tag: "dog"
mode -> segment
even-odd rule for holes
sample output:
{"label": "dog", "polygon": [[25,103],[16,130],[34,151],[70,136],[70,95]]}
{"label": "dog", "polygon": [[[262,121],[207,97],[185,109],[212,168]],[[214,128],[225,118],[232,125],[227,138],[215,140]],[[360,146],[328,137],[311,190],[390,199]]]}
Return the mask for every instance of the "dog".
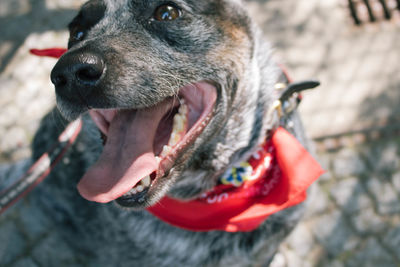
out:
{"label": "dog", "polygon": [[[305,205],[300,204],[271,215],[254,230],[241,232],[211,231],[192,231],[173,226],[162,221],[147,210],[166,196],[183,202],[195,199],[212,189],[220,182],[220,177],[234,165],[249,158],[266,139],[272,127],[268,113],[275,99],[275,86],[283,75],[280,66],[273,58],[270,45],[266,42],[239,0],[178,0],[170,1],[148,0],[91,0],[85,4],[69,25],[70,35],[67,52],[60,58],[51,73],[51,81],[55,84],[57,107],[43,119],[33,142],[33,159],[37,159],[51,147],[65,124],[81,116],[84,123],[80,135],[61,163],[55,167],[48,179],[29,197],[57,227],[57,231],[73,258],[67,258],[62,264],[101,266],[268,266],[281,243],[300,219]],[[298,115],[294,111],[290,116],[292,134],[302,143],[306,143]]]}

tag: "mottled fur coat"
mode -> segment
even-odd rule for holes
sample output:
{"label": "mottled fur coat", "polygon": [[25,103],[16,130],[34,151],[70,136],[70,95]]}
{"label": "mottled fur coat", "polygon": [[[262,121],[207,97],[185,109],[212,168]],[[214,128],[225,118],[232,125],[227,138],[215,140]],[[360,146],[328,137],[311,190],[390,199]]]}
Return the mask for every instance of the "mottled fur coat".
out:
{"label": "mottled fur coat", "polygon": [[[217,184],[220,176],[234,164],[248,158],[266,138],[269,126],[267,112],[274,99],[274,86],[282,72],[271,55],[271,48],[264,40],[248,15],[242,3],[236,0],[181,0],[171,1],[149,0],[90,0],[70,24],[69,51],[59,60],[52,73],[52,81],[56,86],[57,108],[43,120],[33,145],[33,158],[37,158],[49,148],[68,122],[83,114],[84,128],[78,139],[64,159],[53,171],[48,179],[29,196],[33,209],[40,210],[43,218],[56,228],[63,247],[68,247],[72,252],[62,259],[61,265],[104,266],[267,266],[280,244],[301,217],[302,205],[297,206],[272,215],[256,230],[244,233],[212,232],[191,232],[168,225],[149,214],[144,208],[153,204],[166,194],[182,200],[193,199]],[[120,147],[130,146],[129,142],[147,143],[141,139],[135,140],[119,135],[114,139],[110,132],[123,129],[135,114],[152,114],[150,120],[160,121],[177,108],[175,102],[185,101],[194,114],[189,114],[189,127],[198,128],[195,134],[190,134],[179,150],[171,154],[172,162],[155,168],[162,174],[152,178],[152,187],[130,192],[119,181],[103,182],[105,176],[113,176],[110,160],[120,168],[130,169],[126,162],[152,163],[155,159],[142,160],[139,155],[131,155],[126,150],[107,147],[107,142],[116,142]],[[299,140],[303,141],[302,132],[296,113],[291,120],[295,123],[292,131]],[[147,127],[145,122],[139,122],[126,132],[136,136]],[[192,96],[180,91],[187,86],[193,86],[202,99],[191,100]],[[159,154],[165,141],[154,137],[154,154]],[[148,126],[146,133],[158,135],[158,127]],[[103,150],[118,157],[118,161],[101,154]],[[142,167],[144,175],[150,174],[153,167]],[[160,105],[166,106],[160,115],[156,109]],[[98,112],[90,118],[87,111]],[[122,121],[115,127],[112,120]],[[119,159],[126,153],[129,160]],[[93,117],[104,121],[94,123]],[[107,113],[104,109],[120,111]],[[196,124],[200,119],[202,126]],[[99,170],[107,174],[98,174]],[[52,254],[51,248],[46,252]],[[128,206],[134,209],[122,208]]]}

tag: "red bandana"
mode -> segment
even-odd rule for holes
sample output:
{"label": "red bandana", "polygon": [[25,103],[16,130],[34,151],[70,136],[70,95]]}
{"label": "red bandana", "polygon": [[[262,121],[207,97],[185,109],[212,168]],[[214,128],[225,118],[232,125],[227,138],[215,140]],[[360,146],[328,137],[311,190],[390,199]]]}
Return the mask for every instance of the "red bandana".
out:
{"label": "red bandana", "polygon": [[230,232],[242,232],[251,231],[255,229],[272,214],[300,203],[306,199],[306,190],[323,172],[322,168],[297,140],[283,128],[278,128],[271,138],[248,162],[253,168],[252,176],[256,178],[245,182],[239,187],[224,185],[217,186],[211,191],[195,200],[184,202],[171,198],[165,197],[156,205],[147,209],[150,213],[164,221],[178,227],[194,231],[205,231],[218,230]]}
{"label": "red bandana", "polygon": [[[316,161],[296,139],[283,128],[278,128],[269,141],[264,144],[249,160],[247,165],[251,168],[251,179],[243,182],[239,188],[233,185],[219,185],[199,198],[194,200],[185,202],[165,196],[158,204],[148,208],[148,211],[160,219],[174,226],[193,231],[207,231],[218,230],[230,232],[242,232],[251,231],[255,229],[272,214],[300,203],[306,199],[306,190],[324,171]],[[60,48],[42,50],[32,49],[31,53],[40,56],[60,57],[67,50]],[[239,171],[238,167],[235,172]]]}

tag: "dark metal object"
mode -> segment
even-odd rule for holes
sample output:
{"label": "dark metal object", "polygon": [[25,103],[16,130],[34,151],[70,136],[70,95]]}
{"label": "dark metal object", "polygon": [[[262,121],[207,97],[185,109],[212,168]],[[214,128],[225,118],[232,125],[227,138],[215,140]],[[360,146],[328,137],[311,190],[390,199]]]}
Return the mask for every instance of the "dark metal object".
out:
{"label": "dark metal object", "polygon": [[368,0],[363,0],[365,6],[366,6],[369,16],[371,22],[377,21],[376,20],[376,19],[371,7],[370,1]]}
{"label": "dark metal object", "polygon": [[391,12],[388,7],[386,0],[379,0],[380,4],[381,3],[383,10],[385,18],[389,20],[390,18],[391,20]]}
{"label": "dark metal object", "polygon": [[358,25],[362,24],[361,23],[361,21],[358,16],[356,5],[354,2],[354,0],[348,0],[348,4],[350,9],[350,12],[355,24]]}
{"label": "dark metal object", "polygon": [[[400,10],[400,0],[348,0],[348,4],[350,11],[351,17],[353,18],[355,25],[360,25],[366,22],[375,22],[381,20],[391,20],[393,12]],[[368,12],[362,12],[364,8]]]}
{"label": "dark metal object", "polygon": [[320,82],[316,80],[304,80],[306,81],[296,82],[290,83],[285,90],[284,89],[279,98],[279,100],[282,102],[288,101],[288,99],[296,93],[300,93],[302,91],[310,89],[314,89],[316,87],[320,85]]}

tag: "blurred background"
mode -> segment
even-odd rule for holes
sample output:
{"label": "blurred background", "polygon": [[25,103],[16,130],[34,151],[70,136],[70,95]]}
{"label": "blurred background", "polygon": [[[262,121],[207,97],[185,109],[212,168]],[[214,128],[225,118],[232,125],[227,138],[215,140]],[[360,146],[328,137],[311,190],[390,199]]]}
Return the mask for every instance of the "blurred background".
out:
{"label": "blurred background", "polygon": [[[247,0],[246,4],[252,16],[262,29],[267,39],[274,45],[276,57],[286,66],[294,80],[317,78],[323,83],[318,89],[305,93],[300,109],[308,135],[313,140],[320,162],[327,171],[312,190],[309,200],[309,208],[304,219],[281,247],[273,263],[273,267],[326,266],[400,266],[400,46],[400,1],[396,0]],[[33,57],[29,53],[29,48],[65,47],[68,36],[66,26],[84,0],[0,0],[0,163],[15,162],[30,155],[29,145],[41,117],[49,111],[54,104],[54,90],[49,79],[50,70],[55,63],[54,59]],[[6,266],[49,266],[42,262],[42,255],[35,253],[35,247],[44,246],[46,229],[40,229],[42,238],[30,239],[25,233],[36,215],[24,213],[16,209],[6,213],[0,222],[0,245],[12,241],[9,247],[0,246],[0,263]]]}

